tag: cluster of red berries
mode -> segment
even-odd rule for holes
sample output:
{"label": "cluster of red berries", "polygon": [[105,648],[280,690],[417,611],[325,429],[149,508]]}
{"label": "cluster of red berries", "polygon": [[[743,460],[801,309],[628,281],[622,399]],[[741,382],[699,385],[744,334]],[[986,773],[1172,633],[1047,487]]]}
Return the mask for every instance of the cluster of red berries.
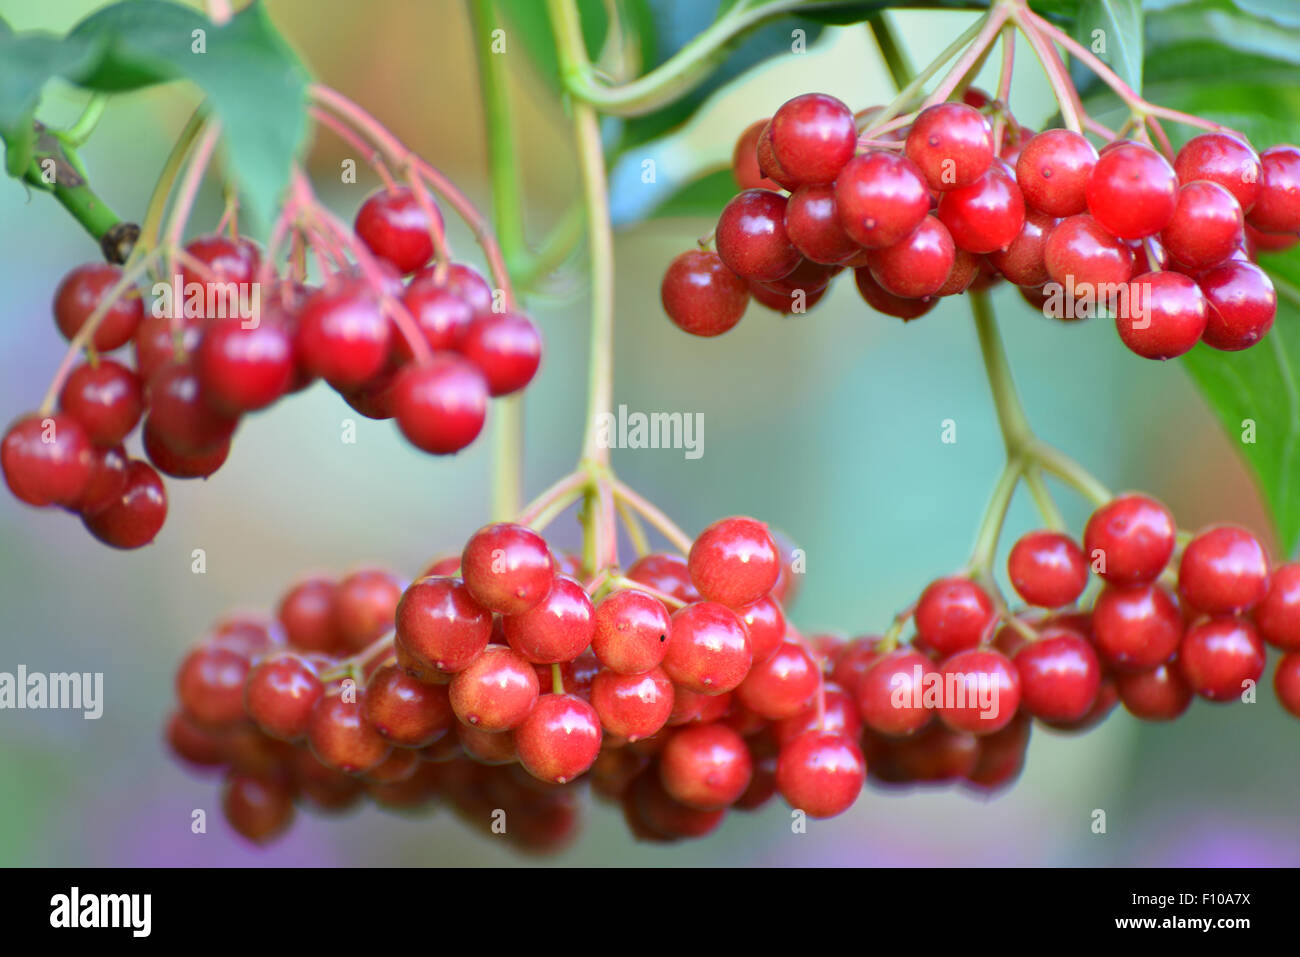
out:
{"label": "cluster of red berries", "polygon": [[[93,536],[117,548],[135,548],[151,542],[166,519],[167,499],[159,472],[178,479],[208,477],[225,462],[239,419],[323,378],[358,412],[373,419],[393,418],[410,443],[433,454],[451,454],[472,443],[483,427],[489,398],[519,391],[533,378],[540,361],[542,338],[526,316],[495,311],[493,290],[478,272],[462,263],[434,262],[429,217],[408,189],[378,192],[366,200],[356,217],[356,235],[374,257],[386,288],[379,290],[354,268],[340,269],[315,289],[277,277],[265,291],[260,289],[261,254],[252,241],[210,234],[188,243],[178,268],[185,301],[173,302],[173,315],[147,313],[139,289],[129,288],[106,308],[91,337],[88,361],[72,369],[59,393],[59,410],[20,417],[4,435],[0,459],[8,486],[18,499],[34,506],[60,506],[80,514]],[[76,268],[64,278],[55,295],[54,316],[59,329],[70,341],[123,278],[120,267],[92,263]],[[403,305],[433,358],[419,363],[384,299]],[[143,459],[130,457],[122,444],[142,420]],[[102,355],[133,343],[134,364]]]}
{"label": "cluster of red berries", "polygon": [[665,311],[677,326],[697,336],[718,336],[739,322],[751,298],[780,313],[804,312],[822,299],[835,275],[850,267],[862,298],[878,312],[910,321],[930,311],[939,299],[1006,278],[1036,307],[1044,309],[1053,286],[1092,290],[1085,304],[1063,309],[1055,318],[1078,320],[1109,306],[1123,342],[1141,356],[1164,359],[1183,354],[1200,340],[1221,350],[1243,350],[1271,329],[1277,304],[1269,277],[1252,261],[1256,251],[1284,249],[1300,240],[1300,148],[1281,144],[1258,154],[1238,135],[1215,131],[1191,139],[1171,161],[1147,144],[1120,139],[1098,149],[1081,134],[1058,128],[1035,133],[1009,118],[1009,134],[998,144],[988,114],[1006,115],[1005,105],[969,89],[963,102],[944,102],[922,110],[908,127],[889,129],[860,152],[859,132],[882,108],[855,115],[839,99],[823,94],[801,94],[743,132],[734,150],[733,171],[742,191],[724,208],[714,234],[716,249],[684,252],[669,265],[660,290]]}

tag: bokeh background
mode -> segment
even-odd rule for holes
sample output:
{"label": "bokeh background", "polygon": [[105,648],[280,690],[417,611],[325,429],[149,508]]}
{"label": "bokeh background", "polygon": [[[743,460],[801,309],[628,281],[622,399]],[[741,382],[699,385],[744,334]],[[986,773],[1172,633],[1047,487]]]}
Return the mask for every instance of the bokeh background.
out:
{"label": "bokeh background", "polygon": [[[221,821],[217,780],[191,776],[168,758],[161,740],[177,660],[210,623],[232,608],[267,609],[300,573],[376,562],[411,575],[434,553],[457,547],[486,517],[490,441],[451,460],[432,460],[402,442],[391,424],[360,419],[356,445],[339,443],[340,420],[355,417],[332,391],[319,386],[243,423],[228,464],[208,482],[168,482],[172,511],[155,544],[135,553],[114,553],[93,542],[73,517],[28,509],[0,495],[0,671],[104,671],[106,705],[98,722],[63,712],[0,711],[0,863],[7,865],[504,865],[540,863],[463,827],[446,808],[414,819],[367,809],[339,819],[300,815],[291,833],[266,850],[247,846]],[[755,307],[737,329],[716,341],[685,337],[663,318],[656,289],[667,261],[712,227],[705,219],[666,219],[628,228],[618,235],[616,400],[635,410],[704,413],[705,453],[693,462],[676,450],[615,451],[619,474],[694,531],[723,514],[753,513],[787,532],[808,552],[808,571],[791,618],[805,631],[876,632],[931,579],[963,563],[1003,455],[969,316],[960,298],[907,326],[867,311],[847,279],[808,317],[782,320]],[[1300,862],[1300,727],[1263,691],[1257,705],[1195,705],[1173,726],[1144,726],[1121,711],[1082,738],[1036,733],[1019,784],[991,800],[959,791],[867,792],[849,813],[794,837],[781,801],[754,815],[734,814],[707,840],[664,847],[633,843],[615,807],[586,805],[578,839],[546,863],[600,865],[1294,865]],[[1122,348],[1108,323],[1052,324],[1004,288],[995,296],[1014,369],[1034,425],[1116,488],[1145,488],[1169,503],[1185,528],[1226,519],[1265,529],[1265,514],[1247,473],[1178,365],[1145,362]],[[468,22],[460,2],[270,0],[272,16],[319,78],[352,96],[486,204],[484,133]],[[7,180],[0,188],[0,416],[7,419],[36,406],[65,347],[50,319],[51,293],[64,271],[97,255],[93,244],[52,201]],[[805,55],[780,58],[714,98],[679,139],[645,149],[667,165],[722,163],[741,129],[799,91],[827,90],[859,108],[891,97],[864,27],[831,30]],[[586,309],[579,270],[530,306],[546,334],[547,360],[526,396],[528,496],[568,470],[578,451],[584,415]],[[127,219],[139,217],[170,143],[195,102],[193,91],[178,86],[115,99],[85,155],[99,189]],[[519,55],[512,67],[531,233],[558,218],[577,190],[567,119]],[[15,29],[65,30],[96,5],[68,0],[0,0],[0,12]],[[895,18],[915,62],[924,63],[969,22],[968,14],[926,13]],[[336,209],[349,219],[371,184],[332,188],[343,148],[321,137],[311,168]],[[1012,100],[1023,123],[1039,124],[1051,113],[1039,74],[1020,69]],[[46,114],[55,121],[76,116],[80,97],[53,87]],[[1036,522],[1031,506],[1018,497],[1007,524],[1011,538]],[[639,183],[620,179],[615,205],[635,209]],[[1082,502],[1057,489],[1074,528],[1087,517]],[[220,206],[212,192],[193,223],[214,225]],[[208,810],[208,833],[190,833],[192,809]],[[468,234],[452,230],[459,256],[477,255]],[[940,443],[941,421],[957,420],[957,444]],[[192,549],[207,550],[207,574],[191,573]],[[1107,834],[1090,832],[1092,810],[1107,811]]]}

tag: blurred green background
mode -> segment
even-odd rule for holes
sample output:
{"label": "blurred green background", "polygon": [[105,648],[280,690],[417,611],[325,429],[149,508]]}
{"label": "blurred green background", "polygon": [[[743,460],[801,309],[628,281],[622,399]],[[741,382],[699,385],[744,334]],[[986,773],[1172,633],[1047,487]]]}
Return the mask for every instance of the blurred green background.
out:
{"label": "blurred green background", "polygon": [[[267,609],[301,572],[377,562],[412,575],[431,554],[455,548],[486,518],[490,441],[447,461],[428,458],[401,441],[391,423],[360,419],[356,445],[339,443],[340,421],[357,416],[321,385],[243,423],[228,464],[208,482],[168,482],[171,513],[155,544],[136,553],[113,553],[93,542],[73,517],[28,509],[0,495],[0,671],[104,671],[106,704],[99,722],[60,712],[0,712],[0,863],[11,865],[435,864],[492,865],[536,862],[466,829],[445,809],[414,820],[366,809],[339,820],[300,815],[291,833],[267,850],[248,847],[221,822],[217,781],[189,776],[168,757],[160,740],[178,658],[212,621],[234,608]],[[809,316],[784,320],[755,307],[738,328],[716,341],[685,337],[664,319],[656,293],[665,264],[713,226],[702,218],[642,224],[618,235],[616,401],[636,410],[704,413],[704,457],[688,462],[679,450],[615,451],[618,473],[693,532],[722,514],[753,513],[789,533],[808,553],[808,571],[791,618],[805,631],[876,632],[931,579],[962,564],[1003,455],[966,304],[956,298],[909,326],[867,311],[847,278]],[[615,808],[587,805],[579,839],[550,863],[615,865],[1101,865],[1300,864],[1300,728],[1264,691],[1256,705],[1196,705],[1174,726],[1143,726],[1121,711],[1083,738],[1036,733],[1020,783],[992,800],[957,792],[867,793],[849,813],[795,837],[779,800],[755,815],[733,814],[710,839],[667,847],[636,845]],[[1004,288],[995,296],[1013,365],[1034,425],[1115,488],[1144,488],[1168,502],[1185,528],[1228,519],[1263,529],[1267,521],[1249,477],[1178,365],[1146,362],[1124,350],[1108,323],[1053,324]],[[356,99],[486,205],[484,133],[468,22],[460,2],[270,0],[270,14],[320,79]],[[96,247],[54,203],[7,180],[0,187],[0,413],[6,420],[36,406],[64,349],[48,311],[54,285],[71,266],[96,257]],[[823,89],[859,108],[891,98],[865,27],[830,30],[806,55],[779,58],[710,102],[680,139],[646,147],[660,164],[725,160],[740,130],[796,93]],[[528,496],[568,470],[577,454],[585,411],[586,307],[580,271],[567,280],[574,296],[531,301],[546,337],[547,357],[526,398]],[[170,143],[196,101],[192,91],[177,86],[116,99],[84,154],[99,190],[127,218],[139,218]],[[567,121],[520,56],[512,68],[532,233],[556,219],[578,188]],[[915,63],[925,63],[970,21],[965,13],[902,14],[895,19]],[[0,14],[16,29],[66,30],[96,4],[0,0]],[[344,149],[322,135],[311,169],[335,209],[349,219],[372,183],[330,188]],[[1022,122],[1039,125],[1051,113],[1041,76],[1030,65],[1019,71],[1012,101]],[[82,98],[53,87],[45,115],[73,118]],[[210,190],[193,222],[195,233],[216,223],[220,198]],[[1008,520],[1010,538],[1037,520],[1019,497]],[[1058,490],[1075,529],[1087,517],[1081,502]],[[477,259],[470,235],[452,227],[457,254]],[[209,811],[208,834],[189,832],[193,808]],[[940,443],[941,421],[957,420],[957,444]],[[191,574],[192,549],[207,551],[207,574]],[[1091,813],[1106,810],[1108,833],[1091,833]]]}

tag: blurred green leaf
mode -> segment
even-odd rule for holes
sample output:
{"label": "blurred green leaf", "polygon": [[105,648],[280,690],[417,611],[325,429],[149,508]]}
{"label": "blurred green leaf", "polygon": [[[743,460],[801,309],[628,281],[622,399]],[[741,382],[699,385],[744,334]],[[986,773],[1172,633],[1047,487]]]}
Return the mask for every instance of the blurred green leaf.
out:
{"label": "blurred green leaf", "polygon": [[716,218],[722,208],[737,193],[738,188],[731,170],[727,168],[707,174],[686,184],[668,199],[653,210],[650,215],[655,218],[678,217],[690,216],[695,217]]}
{"label": "blurred green leaf", "polygon": [[[1143,12],[1140,0],[1081,0],[1076,13],[1073,36],[1105,63],[1126,83],[1135,90],[1142,91],[1144,33]],[[1072,66],[1077,85],[1088,70],[1077,62]]]}
{"label": "blurred green leaf", "polygon": [[21,177],[27,171],[36,137],[33,121],[42,89],[48,80],[56,76],[76,76],[90,64],[99,52],[92,46],[82,42],[66,43],[60,38],[44,33],[15,34],[6,25],[0,32],[0,139],[4,139],[6,150],[6,170],[10,176]]}

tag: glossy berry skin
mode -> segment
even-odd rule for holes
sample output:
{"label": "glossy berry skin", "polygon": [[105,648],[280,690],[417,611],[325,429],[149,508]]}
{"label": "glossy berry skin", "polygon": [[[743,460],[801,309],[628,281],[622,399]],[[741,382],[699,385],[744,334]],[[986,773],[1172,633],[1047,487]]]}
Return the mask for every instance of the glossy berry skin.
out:
{"label": "glossy berry skin", "polygon": [[744,680],[750,669],[752,658],[750,644],[742,623],[733,611],[716,602],[704,601],[684,606],[672,615],[668,649],[662,667],[675,684],[700,694],[715,695],[734,690]]}
{"label": "glossy berry skin", "polygon": [[766,190],[747,190],[734,197],[722,211],[715,234],[717,252],[722,262],[734,273],[743,278],[758,281],[772,281],[788,275],[799,263],[802,257],[788,237],[785,227],[786,197]]}
{"label": "glossy berry skin", "polygon": [[1102,152],[1088,179],[1086,191],[1089,212],[1105,229],[1122,239],[1137,239],[1153,235],[1166,227],[1173,216],[1177,203],[1178,181],[1173,169],[1159,153],[1144,144],[1124,143]]}
{"label": "glossy berry skin", "polygon": [[755,156],[759,170],[765,177],[777,184],[776,189],[782,189],[792,192],[799,188],[802,184],[782,168],[775,155],[772,143],[770,119],[760,132],[755,150]]}
{"label": "glossy berry skin", "polygon": [[1300,654],[1290,653],[1285,655],[1278,661],[1274,676],[1274,689],[1280,704],[1294,716],[1300,717]]}
{"label": "glossy berry skin", "polygon": [[1126,709],[1136,717],[1146,721],[1162,721],[1173,720],[1186,711],[1193,697],[1193,693],[1176,663],[1167,663],[1150,670],[1115,674],[1115,680],[1120,699]]}
{"label": "glossy berry skin", "polygon": [[594,611],[591,601],[581,584],[566,576],[555,576],[550,590],[542,601],[525,612],[506,616],[503,621],[506,640],[515,651],[531,662],[545,664],[571,661],[588,648],[595,632]]}
{"label": "glossy berry skin", "polygon": [[482,528],[469,539],[461,557],[462,576],[471,595],[484,608],[505,615],[521,614],[538,604],[546,597],[556,573],[555,561],[542,537],[527,527],[511,523],[496,523]]}
{"label": "glossy berry skin", "polygon": [[595,761],[600,750],[602,739],[600,720],[591,704],[573,694],[547,694],[538,698],[536,705],[514,733],[516,751],[519,761],[528,772],[541,781],[557,784],[569,782],[586,772]]}
{"label": "glossy berry skin", "polygon": [[397,606],[395,617],[397,637],[408,653],[426,667],[446,673],[460,672],[477,658],[487,646],[492,634],[493,622],[491,613],[474,600],[466,585],[459,579],[444,577],[423,578],[409,585]]}
{"label": "glossy berry skin", "polygon": [[866,775],[866,762],[859,747],[849,737],[824,731],[809,731],[786,744],[779,752],[776,775],[778,790],[790,806],[803,811],[812,818],[827,818],[836,816],[851,807],[861,790]]}
{"label": "glossy berry skin", "polygon": [[[89,263],[75,268],[64,277],[56,291],[53,304],[55,322],[63,336],[71,341],[107,294],[121,279],[123,274],[120,267],[104,263]],[[91,338],[91,343],[98,352],[109,352],[125,344],[133,338],[144,316],[143,302],[137,289],[131,286],[114,303],[99,322]]]}
{"label": "glossy berry skin", "polygon": [[518,726],[532,709],[540,691],[536,671],[529,662],[505,646],[490,645],[473,662],[453,678],[449,691],[451,705],[460,721],[481,731],[492,733],[509,730]]}
{"label": "glossy berry skin", "polygon": [[1197,270],[1205,269],[1225,261],[1240,245],[1244,238],[1244,219],[1240,206],[1230,192],[1217,184],[1206,181],[1197,181],[1181,186],[1174,215],[1160,235],[1161,243],[1176,263]]}
{"label": "glossy berry skin", "polygon": [[1256,229],[1270,233],[1295,233],[1300,231],[1300,148],[1286,143],[1269,148],[1260,153],[1261,174],[1257,199],[1247,218]]}
{"label": "glossy berry skin", "polygon": [[91,479],[84,492],[71,508],[84,516],[97,514],[118,501],[126,488],[128,460],[124,447],[119,445],[114,447],[96,446],[92,449],[92,464]]}
{"label": "glossy berry skin", "polygon": [[[176,349],[171,320],[166,317],[149,315],[141,322],[134,338],[133,346],[136,372],[142,383],[147,383],[154,373],[175,358]],[[197,347],[201,337],[201,326],[196,320],[180,320],[178,329],[182,352],[189,356]]]}
{"label": "glossy berry skin", "polygon": [[1193,137],[1180,149],[1175,159],[1174,169],[1180,183],[1185,185],[1198,180],[1214,182],[1228,190],[1234,196],[1243,212],[1250,212],[1259,195],[1262,172],[1259,157],[1251,147],[1236,137],[1225,133],[1210,132]]}
{"label": "glossy berry skin", "polygon": [[180,453],[170,448],[158,435],[147,421],[142,431],[142,445],[147,458],[159,472],[170,477],[183,479],[206,478],[217,471],[225,462],[228,457],[231,445],[229,440],[198,453]]}
{"label": "glossy berry skin", "polygon": [[950,102],[933,105],[923,110],[913,123],[905,144],[905,154],[921,171],[931,189],[942,191],[970,185],[988,170],[993,160],[994,150],[992,130],[986,119],[976,110],[965,104]]}
{"label": "glossy berry skin", "polygon": [[669,728],[692,723],[705,723],[720,720],[726,717],[731,708],[733,695],[729,692],[715,695],[697,693],[680,685],[674,685],[674,697],[672,710],[666,723]]}
{"label": "glossy berry skin", "polygon": [[1129,301],[1127,311],[1121,306],[1116,315],[1116,327],[1122,341],[1135,353],[1148,359],[1170,359],[1186,353],[1198,342],[1208,323],[1208,303],[1196,281],[1185,275],[1171,271],[1148,272],[1134,278],[1129,285]]}
{"label": "glossy berry skin", "polygon": [[1098,597],[1093,613],[1093,629],[1098,652],[1106,663],[1114,668],[1126,671],[1149,670],[1168,661],[1176,651],[1182,635],[1182,621],[1177,605],[1164,589],[1154,584],[1124,586],[1108,585]]}
{"label": "glossy berry skin", "polygon": [[[469,302],[446,287],[431,281],[413,281],[405,289],[401,298],[426,343],[434,350],[454,349],[461,336],[474,318],[475,313]],[[394,339],[395,352],[400,359],[407,360],[414,358],[411,348],[404,335],[397,335]]]}
{"label": "glossy berry skin", "polygon": [[983,259],[965,250],[955,250],[954,264],[947,280],[935,294],[936,298],[960,294],[970,289],[978,277],[982,266],[985,266]]}
{"label": "glossy berry skin", "polygon": [[298,651],[332,653],[340,650],[342,644],[334,625],[332,607],[335,584],[330,578],[314,577],[298,582],[285,593],[277,608],[276,618],[284,632],[287,644]]}
{"label": "glossy berry skin", "polygon": [[250,671],[250,664],[246,655],[216,644],[199,646],[189,653],[179,667],[176,678],[176,691],[179,702],[188,715],[204,725],[213,728],[228,726],[239,722],[244,716],[244,686]]}
{"label": "glossy berry skin", "polygon": [[[426,264],[433,255],[430,218],[414,193],[405,187],[389,191],[380,191],[370,196],[359,209],[355,222],[355,230],[358,236],[374,255],[390,263],[402,274],[413,272]],[[438,213],[438,225],[441,226],[441,217]]]}
{"label": "glossy berry skin", "polygon": [[[980,735],[993,733],[1005,727],[1015,716],[1021,697],[1019,673],[1011,661],[999,652],[991,649],[971,649],[949,656],[938,666],[944,682],[944,694],[938,710],[939,717],[950,728]],[[955,697],[949,697],[949,689],[955,687]]]}
{"label": "glossy berry skin", "polygon": [[1099,156],[1094,146],[1082,135],[1066,129],[1050,129],[1034,135],[1023,148],[1015,164],[1017,180],[1028,206],[1053,217],[1066,217],[1083,213],[1087,210],[1086,184]]}
{"label": "glossy berry skin", "polygon": [[826,94],[811,93],[798,96],[784,103],[773,116],[768,129],[773,153],[782,170],[800,185],[830,183],[853,156],[856,147],[857,135],[853,114],[843,102]]}
{"label": "glossy berry skin", "polygon": [[149,464],[136,460],[128,463],[125,486],[119,498],[109,506],[83,518],[83,523],[95,538],[107,545],[121,549],[133,549],[151,543],[164,523],[167,511],[167,500],[162,480]]}
{"label": "glossy berry skin", "polygon": [[659,775],[665,790],[675,799],[688,806],[701,810],[710,810],[730,806],[742,795],[749,784],[753,773],[752,759],[742,737],[725,724],[715,723],[687,727],[673,733],[660,754]]}
{"label": "glossy berry skin", "polygon": [[656,668],[640,675],[621,674],[605,668],[596,674],[591,687],[591,702],[599,716],[603,727],[611,734],[634,741],[654,735],[665,726],[673,711],[675,697],[672,683],[662,669]]}
{"label": "glossy berry skin", "polygon": [[989,630],[995,618],[995,612],[991,599],[981,587],[969,579],[958,577],[949,577],[936,580],[926,587],[918,601],[914,616],[918,638],[926,647],[945,657],[954,653],[975,647]]}
{"label": "glossy berry skin", "polygon": [[1284,564],[1274,569],[1265,596],[1253,610],[1253,619],[1261,637],[1270,644],[1285,651],[1300,651],[1300,564]]}
{"label": "glossy berry skin", "polygon": [[1198,533],[1187,546],[1180,561],[1178,576],[1180,593],[1185,601],[1198,610],[1211,615],[1233,614],[1247,611],[1263,600],[1267,593],[1269,568],[1266,554],[1257,539],[1245,529],[1230,525],[1221,525]]}
{"label": "glossy berry skin", "polygon": [[1029,604],[1047,608],[1056,608],[1071,604],[1077,599],[1087,585],[1088,566],[1082,551],[1072,539],[1060,533],[1048,531],[1037,531],[1026,534],[1015,543],[1008,557],[1008,573],[1016,592]]}
{"label": "glossy berry skin", "polygon": [[294,349],[303,367],[311,374],[324,379],[339,390],[357,389],[381,372],[389,356],[393,335],[391,322],[383,314],[371,291],[358,280],[342,279],[310,295],[301,305],[294,340]]}
{"label": "glossy berry skin", "polygon": [[661,286],[661,301],[666,314],[677,327],[690,334],[705,337],[717,336],[731,329],[740,321],[749,302],[748,285],[727,267],[715,251],[691,250],[678,255],[667,268]]}
{"label": "glossy berry skin", "polygon": [[634,589],[620,589],[607,594],[596,607],[594,613],[594,629],[590,641],[593,652],[605,667],[618,674],[639,675],[658,667],[667,652],[667,641],[671,627],[670,616],[664,603],[647,593]]}
{"label": "glossy berry skin", "polygon": [[[200,268],[192,268],[186,263],[180,263],[181,278],[185,285],[196,283],[204,286],[205,300],[211,293],[218,309],[225,308],[227,316],[235,315],[237,304],[227,298],[227,290],[215,287],[231,283],[242,284],[254,281],[260,262],[260,255],[257,246],[248,239],[234,239],[220,234],[211,234],[195,238],[186,245],[185,250],[189,257],[198,263]],[[214,319],[218,317],[206,315],[201,318]]]}
{"label": "glossy berry skin", "polygon": [[955,246],[947,228],[933,216],[926,216],[912,233],[892,246],[868,251],[867,261],[873,277],[881,287],[891,294],[906,298],[923,298],[936,294],[945,284],[951,272],[955,259]]}
{"label": "glossy berry skin", "polygon": [[1050,277],[1047,269],[1045,257],[1047,239],[1060,221],[1049,215],[1034,209],[1028,209],[1025,220],[1020,232],[1006,248],[989,254],[988,262],[1009,281],[1017,285],[1032,288],[1042,286]]}
{"label": "glossy berry skin", "polygon": [[748,126],[739,137],[733,150],[732,165],[733,176],[740,189],[764,189],[777,191],[782,188],[779,184],[763,175],[758,162],[757,147],[761,135],[769,123],[769,119],[761,119]]}
{"label": "glossy berry skin", "polygon": [[1024,200],[1013,176],[1002,162],[998,161],[976,180],[968,185],[951,189],[941,196],[937,209],[937,217],[948,229],[956,246],[969,252],[979,254],[990,253],[1008,246],[1019,234],[1024,224],[1026,212]]}
{"label": "glossy berry skin", "polygon": [[486,418],[489,386],[478,367],[464,359],[447,353],[436,354],[428,363],[408,365],[400,371],[394,385],[393,404],[396,421],[403,435],[416,447],[432,454],[452,454],[468,446],[481,432]]}
{"label": "glossy berry skin", "polygon": [[271,776],[259,776],[235,772],[226,777],[221,805],[226,819],[239,834],[255,844],[265,844],[289,828],[294,818],[294,795],[291,787],[282,780]]}
{"label": "glossy berry skin", "polygon": [[857,242],[850,237],[841,224],[835,201],[835,189],[833,185],[803,186],[792,194],[787,203],[785,222],[787,234],[791,241],[807,259],[817,263],[828,264],[842,263],[862,249]]}
{"label": "glossy berry skin", "polygon": [[804,733],[813,730],[824,730],[832,733],[843,734],[856,740],[861,734],[863,725],[856,702],[849,692],[835,684],[827,683],[824,692],[824,712],[820,719],[815,701],[796,715],[781,720],[770,726],[778,748]]}
{"label": "glossy berry skin", "polygon": [[364,702],[366,720],[383,737],[395,745],[405,748],[423,748],[435,742],[450,729],[455,719],[446,686],[426,684],[406,673],[398,666],[390,664],[379,669],[367,682]]}
{"label": "glossy berry skin", "polygon": [[321,763],[349,774],[363,774],[376,768],[388,758],[392,747],[366,720],[364,714],[364,692],[357,692],[355,701],[350,701],[338,693],[330,693],[319,700],[313,710],[308,724],[307,735],[311,751]]}
{"label": "glossy berry skin", "polygon": [[463,333],[456,348],[481,370],[487,382],[490,395],[497,397],[513,393],[525,387],[534,377],[541,361],[542,341],[536,325],[525,316],[512,313],[496,313],[475,319]]}
{"label": "glossy berry skin", "polygon": [[331,614],[344,650],[355,653],[363,650],[393,628],[395,610],[403,594],[403,584],[388,571],[378,568],[363,568],[349,574],[339,581],[333,592]]}
{"label": "glossy berry skin", "polygon": [[935,714],[927,704],[926,688],[939,674],[930,658],[914,649],[904,647],[896,649],[877,658],[865,671],[856,684],[856,704],[864,724],[877,733],[893,737],[902,737],[911,735],[927,725]]}
{"label": "glossy berry skin", "polygon": [[514,731],[491,733],[458,722],[455,727],[456,735],[464,754],[477,764],[490,766],[514,764],[517,760]]}
{"label": "glossy berry skin", "polygon": [[767,594],[775,585],[780,572],[780,556],[766,525],[748,517],[732,517],[717,521],[701,532],[692,545],[688,557],[688,567],[693,584],[705,600],[719,603],[734,609],[752,603]]}
{"label": "glossy berry skin", "polygon": [[700,600],[700,595],[692,583],[686,561],[676,555],[660,553],[653,553],[640,557],[628,569],[625,577],[688,603]]}
{"label": "glossy berry skin", "polygon": [[1252,346],[1272,329],[1277,309],[1277,298],[1273,283],[1266,272],[1253,263],[1231,260],[1200,274],[1198,282],[1207,302],[1207,322],[1201,340],[1213,348],[1225,351],[1238,351]]}
{"label": "glossy berry skin", "polygon": [[1179,648],[1178,661],[1181,672],[1194,693],[1213,701],[1228,701],[1241,696],[1247,682],[1258,682],[1266,665],[1265,648],[1254,627],[1247,619],[1225,615],[1203,621],[1188,628]]}
{"label": "glossy berry skin", "polygon": [[293,741],[301,739],[306,733],[312,710],[325,692],[313,666],[294,654],[283,654],[263,660],[249,673],[244,685],[244,709],[265,733],[280,740]]}
{"label": "glossy berry skin", "polygon": [[736,613],[744,625],[749,637],[754,664],[758,665],[766,661],[776,652],[787,632],[787,624],[780,604],[769,594],[754,602],[736,609]]}
{"label": "glossy berry skin", "polygon": [[262,322],[253,328],[244,328],[241,319],[228,319],[216,322],[206,327],[195,356],[195,367],[205,400],[219,411],[231,416],[267,407],[288,392],[295,370],[295,360],[290,332],[283,324]]}
{"label": "glossy berry skin", "polygon": [[857,156],[848,162],[835,181],[834,198],[841,225],[849,237],[867,249],[884,248],[902,240],[915,229],[930,210],[931,198],[921,171],[908,158],[876,149]]}
{"label": "glossy berry skin", "polygon": [[1081,720],[1089,713],[1096,699],[1101,684],[1101,665],[1091,644],[1082,637],[1061,629],[1028,643],[1017,652],[1013,660],[1020,679],[1021,707],[1031,715],[1045,721],[1070,723]]}
{"label": "glossy berry skin", "polygon": [[77,420],[92,443],[103,446],[114,446],[122,442],[138,423],[143,412],[143,390],[139,379],[131,370],[111,359],[100,358],[95,365],[84,363],[71,371],[60,393],[60,408]]}
{"label": "glossy berry skin", "polygon": [[192,455],[210,451],[228,441],[238,425],[238,418],[216,411],[206,402],[196,369],[192,363],[170,362],[155,372],[146,386],[146,397],[149,408],[147,425],[168,448],[183,455]]}
{"label": "glossy berry skin", "polygon": [[763,663],[754,664],[742,683],[736,688],[736,698],[749,709],[769,720],[779,720],[797,714],[805,708],[819,689],[822,680],[818,664],[798,641],[785,640]]}
{"label": "glossy berry skin", "polygon": [[1049,232],[1043,249],[1044,265],[1051,279],[1064,285],[1088,283],[1096,285],[1127,282],[1133,276],[1134,258],[1133,250],[1108,231],[1089,214],[1082,214],[1065,218]]}
{"label": "glossy berry skin", "polygon": [[1114,584],[1134,584],[1154,581],[1164,569],[1173,553],[1176,539],[1176,528],[1171,514],[1162,504],[1146,496],[1125,493],[1093,512],[1084,530],[1084,552],[1093,569],[1107,582]]}
{"label": "glossy berry skin", "polygon": [[5,434],[0,446],[0,461],[8,487],[17,498],[27,504],[42,507],[54,504],[71,506],[80,501],[93,477],[93,457],[90,438],[78,421],[66,412],[45,416],[36,413],[17,420]]}
{"label": "glossy berry skin", "polygon": [[931,311],[937,303],[937,298],[933,297],[929,299],[909,299],[896,296],[883,289],[875,279],[867,267],[854,269],[856,283],[860,296],[871,308],[885,315],[901,319],[906,322],[919,317]]}

